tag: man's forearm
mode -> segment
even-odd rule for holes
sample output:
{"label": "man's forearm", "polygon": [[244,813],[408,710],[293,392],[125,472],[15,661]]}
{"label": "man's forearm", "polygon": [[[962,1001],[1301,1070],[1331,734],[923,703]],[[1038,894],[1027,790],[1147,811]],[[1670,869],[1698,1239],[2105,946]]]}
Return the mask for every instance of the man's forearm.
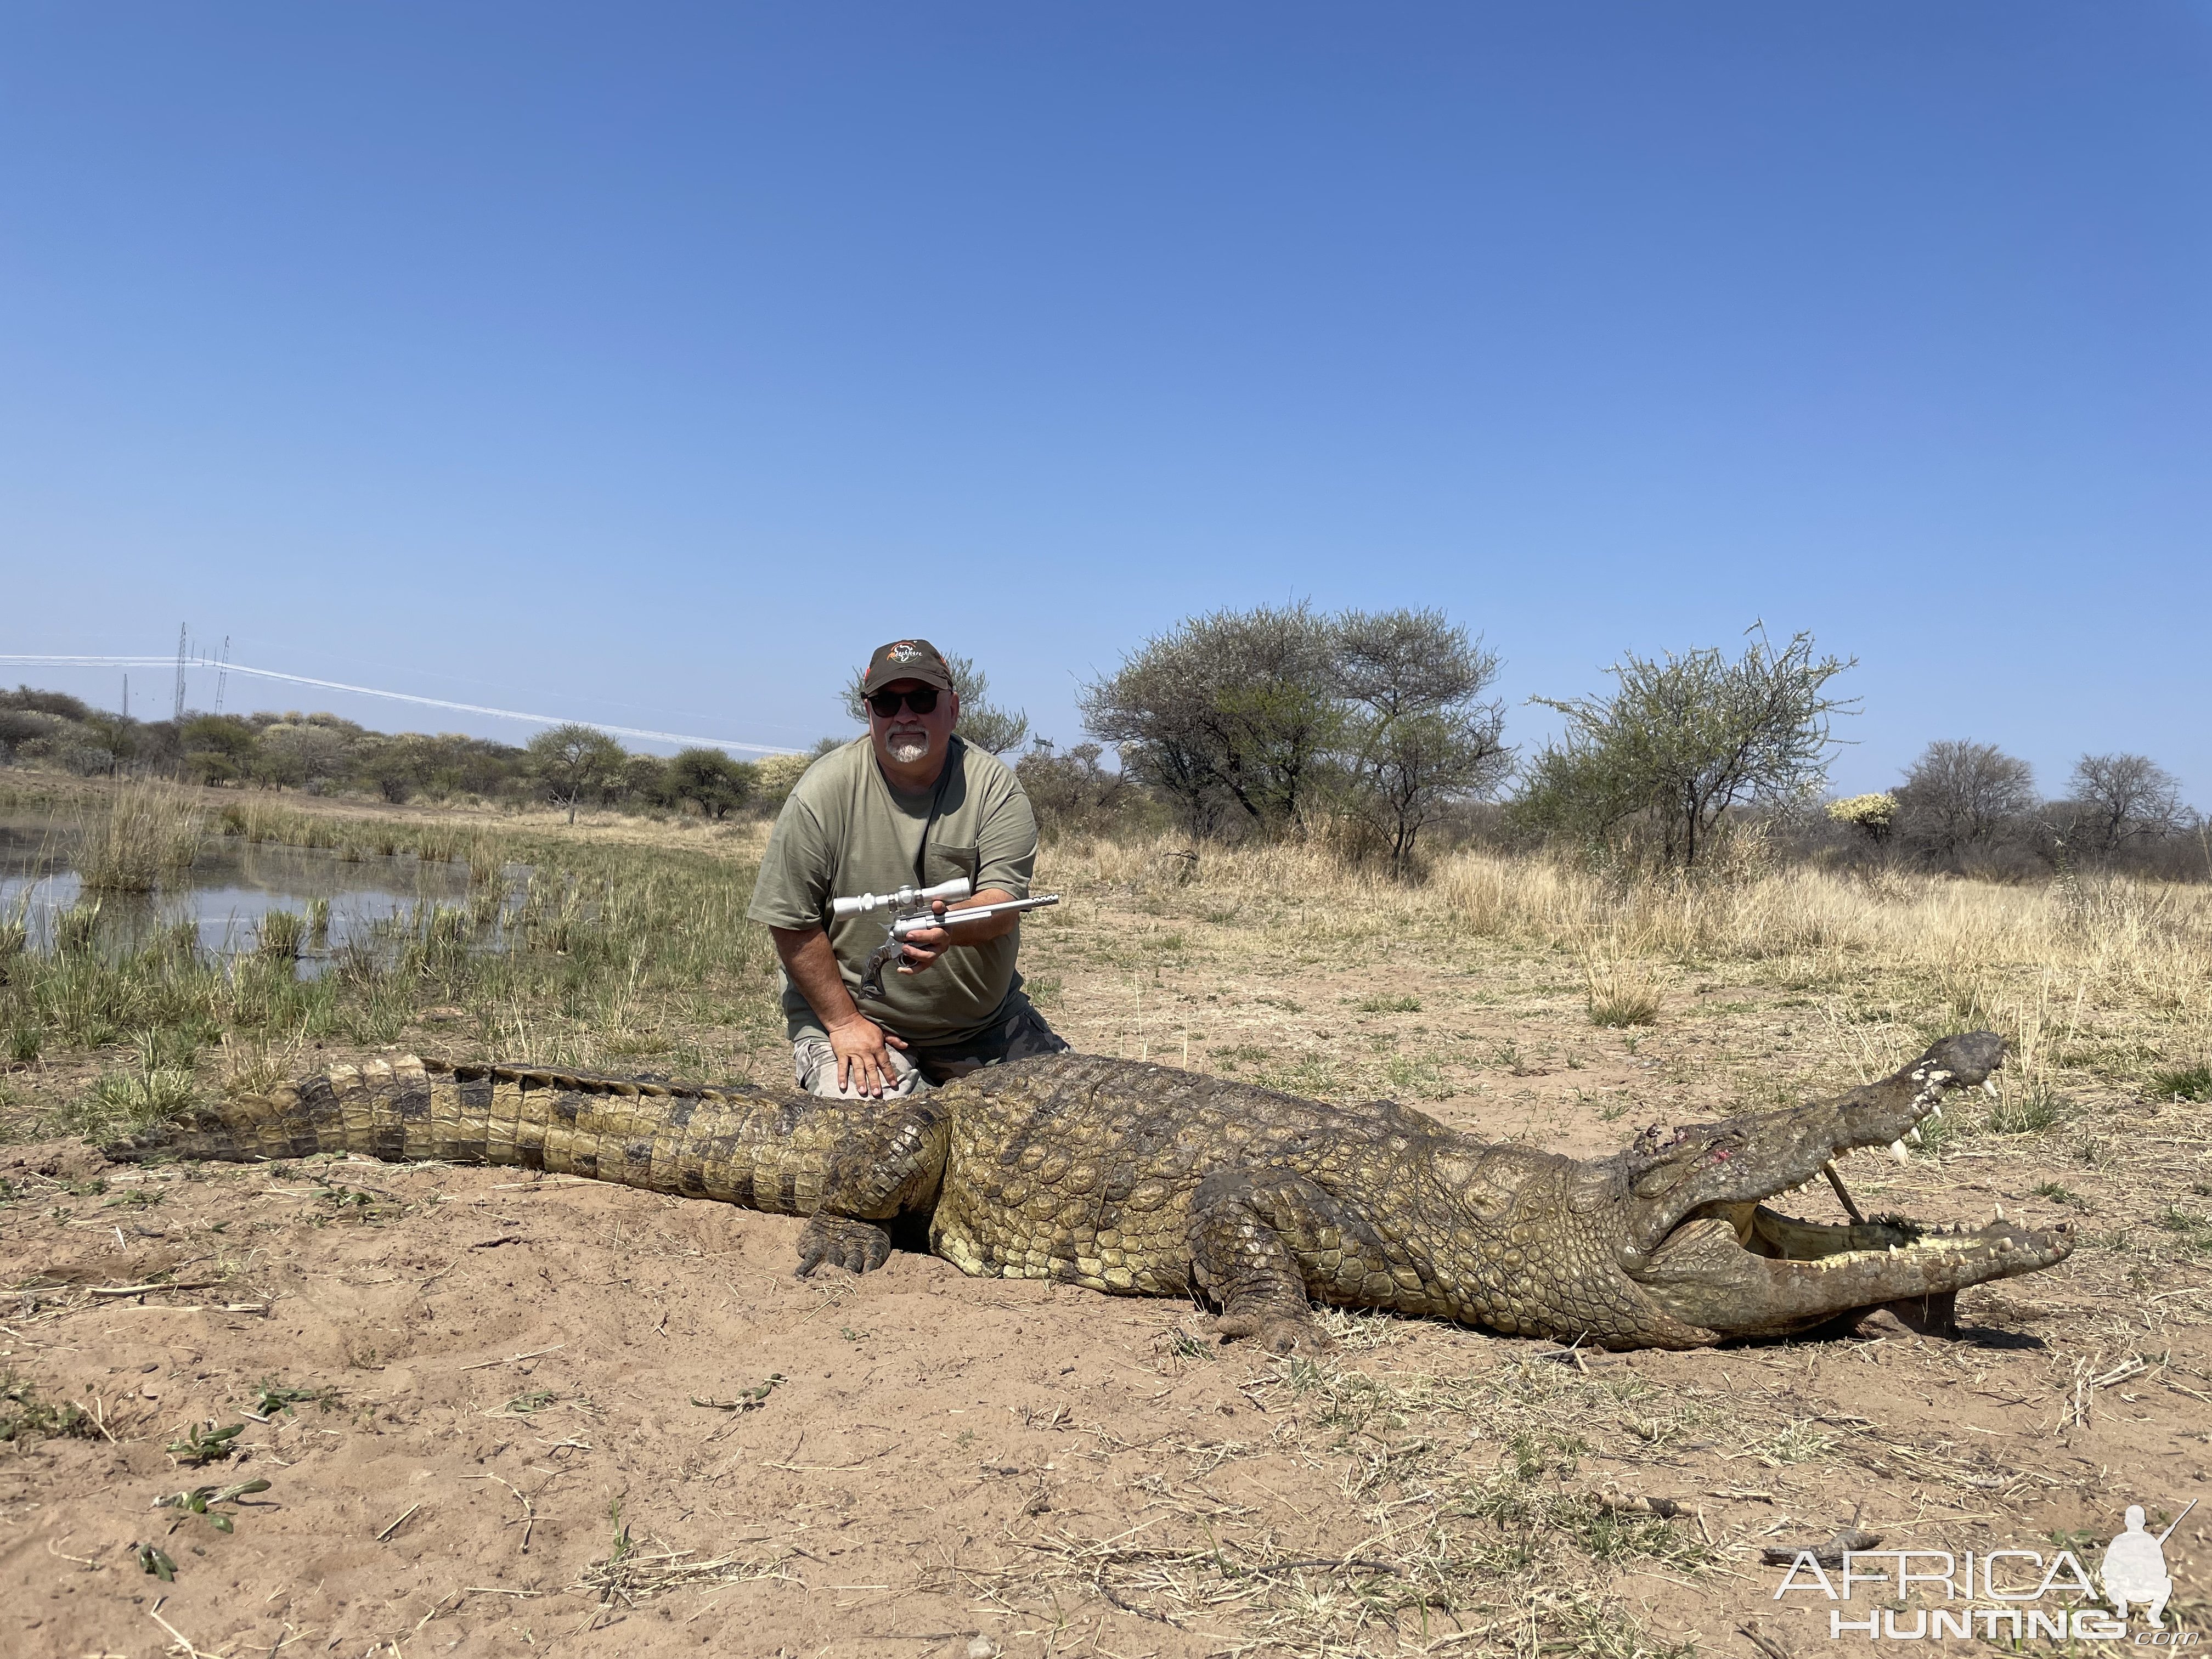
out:
{"label": "man's forearm", "polygon": [[836,957],[824,930],[818,927],[794,929],[770,927],[777,953],[787,975],[826,1028],[844,1024],[858,1016],[858,1009],[845,985]]}

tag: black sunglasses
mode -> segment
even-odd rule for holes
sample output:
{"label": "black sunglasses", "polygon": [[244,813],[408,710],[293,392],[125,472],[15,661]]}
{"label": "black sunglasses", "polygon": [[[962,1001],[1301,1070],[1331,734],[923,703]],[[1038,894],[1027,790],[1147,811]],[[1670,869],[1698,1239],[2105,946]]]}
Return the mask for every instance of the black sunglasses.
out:
{"label": "black sunglasses", "polygon": [[927,715],[936,708],[940,693],[937,688],[923,687],[902,692],[887,690],[870,695],[865,699],[878,718],[889,720],[898,713],[902,702],[916,715]]}

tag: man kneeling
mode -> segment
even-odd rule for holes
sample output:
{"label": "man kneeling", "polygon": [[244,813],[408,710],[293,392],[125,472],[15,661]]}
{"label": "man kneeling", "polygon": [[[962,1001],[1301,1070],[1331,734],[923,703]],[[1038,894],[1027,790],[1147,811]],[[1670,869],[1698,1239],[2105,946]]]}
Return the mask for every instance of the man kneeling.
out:
{"label": "man kneeling", "polygon": [[[1038,840],[1034,815],[1021,784],[1006,764],[953,735],[960,709],[949,665],[927,641],[896,641],[875,651],[861,683],[869,732],[822,757],[803,776],[779,813],[747,915],[769,927],[785,973],[784,1004],[799,1086],[817,1094],[847,1097],[908,1094],[990,1064],[1066,1049],[1024,996],[1017,969],[1019,915],[1012,912],[962,924],[960,908],[1028,897]],[[882,941],[882,921],[872,916],[834,917],[834,896],[939,884],[958,876],[971,882],[971,898],[937,908],[945,924],[910,936],[897,973],[884,975],[884,997],[861,1009],[854,997],[867,958]]]}

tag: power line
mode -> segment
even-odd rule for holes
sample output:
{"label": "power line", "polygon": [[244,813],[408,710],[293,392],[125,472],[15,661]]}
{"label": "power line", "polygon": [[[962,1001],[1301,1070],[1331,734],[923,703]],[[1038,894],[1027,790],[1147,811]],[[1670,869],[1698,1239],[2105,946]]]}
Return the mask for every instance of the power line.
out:
{"label": "power line", "polygon": [[[325,689],[544,726],[580,724],[611,735],[769,755],[802,752],[788,748],[583,720],[571,721],[563,717],[506,709],[327,680],[230,662],[223,665],[223,671]],[[0,653],[0,666],[120,666],[167,665],[169,659],[118,655],[41,655]],[[185,659],[181,632],[179,651],[175,661],[178,679],[177,715],[182,718]]]}

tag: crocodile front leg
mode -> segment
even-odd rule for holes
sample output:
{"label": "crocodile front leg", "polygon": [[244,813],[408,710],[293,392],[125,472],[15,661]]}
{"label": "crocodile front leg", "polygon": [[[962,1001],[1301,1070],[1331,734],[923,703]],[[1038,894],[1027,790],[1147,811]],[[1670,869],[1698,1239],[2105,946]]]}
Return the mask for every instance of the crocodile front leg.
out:
{"label": "crocodile front leg", "polygon": [[799,1237],[798,1276],[805,1279],[826,1262],[862,1274],[882,1266],[890,1253],[890,1236],[882,1223],[934,1205],[944,1175],[950,1142],[950,1117],[931,1094],[884,1102],[885,1109],[872,1121],[854,1125],[851,1138],[838,1148],[823,1177],[820,1203]]}
{"label": "crocodile front leg", "polygon": [[1310,1315],[1310,1295],[1325,1285],[1310,1283],[1309,1273],[1334,1281],[1348,1237],[1365,1231],[1352,1226],[1335,1200],[1314,1182],[1289,1170],[1219,1170],[1201,1180],[1192,1198],[1188,1234],[1194,1283],[1223,1310],[1217,1328],[1225,1338],[1251,1337],[1275,1353],[1322,1352],[1329,1343]]}

